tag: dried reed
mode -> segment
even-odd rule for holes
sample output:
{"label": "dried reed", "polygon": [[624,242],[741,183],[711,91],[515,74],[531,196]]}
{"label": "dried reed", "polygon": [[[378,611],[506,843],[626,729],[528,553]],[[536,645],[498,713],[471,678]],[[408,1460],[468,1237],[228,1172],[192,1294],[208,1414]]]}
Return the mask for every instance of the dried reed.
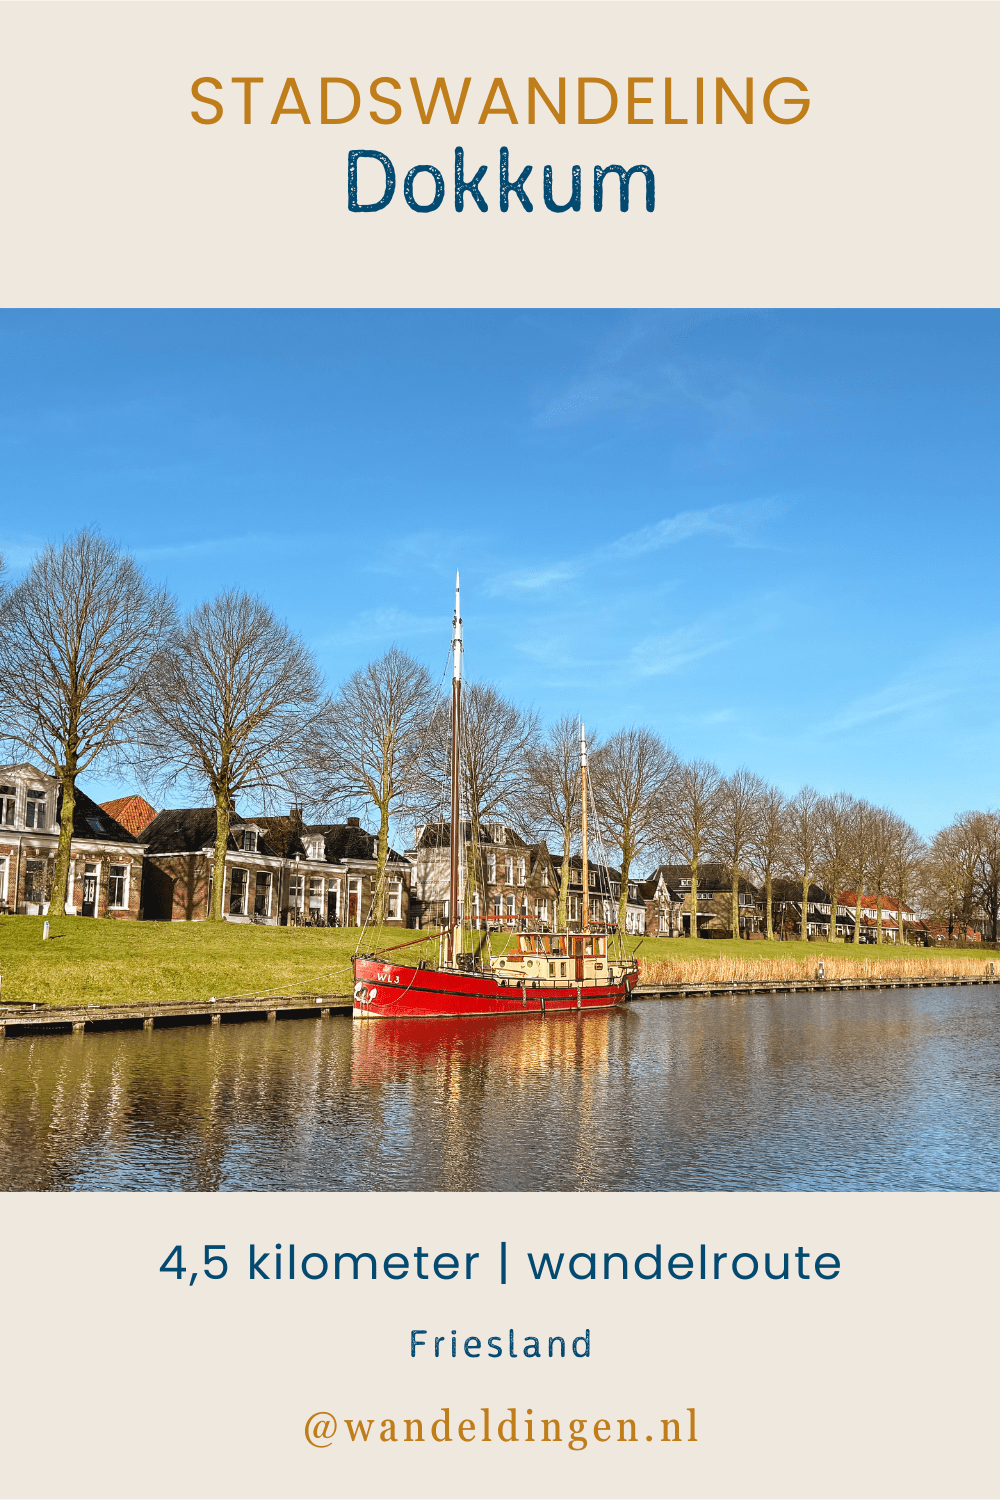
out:
{"label": "dried reed", "polygon": [[926,951],[912,958],[884,957],[872,959],[852,959],[819,955],[798,960],[793,957],[740,959],[729,955],[703,959],[651,960],[640,958],[640,983],[660,985],[695,984],[758,983],[815,979],[819,960],[823,961],[825,978],[831,980],[862,979],[919,979],[925,977],[986,977],[990,960],[980,957],[958,957]]}

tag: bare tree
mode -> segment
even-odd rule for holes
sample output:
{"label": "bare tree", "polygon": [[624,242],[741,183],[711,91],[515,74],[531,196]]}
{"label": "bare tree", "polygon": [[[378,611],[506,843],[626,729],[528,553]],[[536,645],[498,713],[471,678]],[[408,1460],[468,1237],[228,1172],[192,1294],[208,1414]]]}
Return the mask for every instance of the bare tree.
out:
{"label": "bare tree", "polygon": [[691,937],[698,937],[698,874],[701,858],[709,856],[717,834],[722,780],[721,774],[715,765],[704,759],[677,765],[663,803],[661,830],[662,841],[685,861],[691,873]]}
{"label": "bare tree", "polygon": [[839,892],[849,865],[853,800],[844,792],[821,798],[816,808],[819,834],[816,870],[831,899],[831,916],[829,937],[832,942],[840,941],[837,935],[838,902]]}
{"label": "bare tree", "polygon": [[[479,896],[482,912],[486,909],[487,892],[480,851],[483,824],[499,818],[516,827],[526,826],[528,762],[538,737],[538,714],[520,709],[489,684],[471,682],[463,686],[460,740],[460,788],[462,808],[470,823],[470,841],[467,876],[470,896]],[[447,802],[451,765],[450,705],[441,705],[431,729],[433,777],[437,787],[438,807]]]}
{"label": "bare tree", "polygon": [[141,710],[150,663],[174,617],[172,601],[166,591],[150,587],[132,558],[93,531],[83,530],[60,546],[47,546],[34,560],[24,580],[4,598],[0,644],[0,721],[4,738],[41,761],[59,781],[61,792],[60,825],[49,910],[52,916],[64,915],[71,856],[77,777],[96,762],[114,760],[128,742]]}
{"label": "bare tree", "polygon": [[365,803],[374,804],[379,820],[375,898],[381,892],[388,855],[390,819],[414,810],[426,796],[429,773],[429,731],[441,698],[426,668],[395,646],[379,659],[349,675],[329,707],[329,718],[318,741],[317,768],[322,779],[322,798],[341,809]]}
{"label": "bare tree", "polygon": [[861,920],[865,885],[868,880],[871,861],[875,810],[870,803],[862,799],[854,799],[851,805],[847,854],[849,875],[855,887],[855,925],[854,944],[860,945],[862,924]]}
{"label": "bare tree", "polygon": [[760,797],[750,856],[754,867],[763,880],[765,893],[765,928],[767,941],[774,941],[773,914],[773,883],[775,874],[781,871],[785,863],[788,831],[788,801],[778,788],[765,784]]}
{"label": "bare tree", "polygon": [[956,924],[960,924],[963,942],[976,909],[977,866],[979,859],[978,838],[974,827],[972,814],[963,814],[934,837],[924,862],[923,873],[923,897],[933,917],[947,924],[949,941],[953,941]]}
{"label": "bare tree", "polygon": [[803,941],[808,941],[808,917],[809,889],[815,875],[820,853],[820,836],[819,795],[812,787],[804,786],[790,802],[788,812],[788,852],[796,873],[801,876],[802,892],[800,935]]}
{"label": "bare tree", "polygon": [[884,940],[883,927],[883,905],[890,876],[893,830],[893,814],[883,806],[872,809],[871,820],[870,856],[869,869],[871,881],[874,888],[876,904],[876,943],[881,946]]}
{"label": "bare tree", "polygon": [[[581,799],[580,724],[573,716],[565,716],[549,727],[544,739],[529,752],[526,762],[526,794],[528,815],[534,827],[552,832],[559,838],[563,852],[558,896],[557,931],[566,931],[568,890],[572,842],[581,828]],[[592,736],[588,752],[594,757],[599,746]]]}
{"label": "bare tree", "polygon": [[731,872],[731,902],[730,925],[733,937],[739,939],[739,880],[753,847],[761,811],[761,805],[767,789],[761,778],[742,768],[721,782],[716,840],[716,850],[720,859]]}
{"label": "bare tree", "polygon": [[905,943],[904,909],[908,901],[912,899],[913,890],[918,878],[925,852],[924,843],[916,831],[903,818],[893,814],[890,834],[889,867],[890,878],[898,904],[899,943]]}
{"label": "bare tree", "polygon": [[[594,800],[602,831],[621,859],[621,882],[618,907],[618,930],[623,935],[626,930],[629,873],[633,863],[657,842],[661,821],[661,808],[667,785],[676,762],[673,753],[655,733],[642,727],[619,731],[590,757]],[[589,900],[589,892],[583,892],[584,901]]]}
{"label": "bare tree", "polygon": [[989,928],[992,942],[996,942],[1000,923],[1000,814],[994,811],[973,814],[975,822],[974,839],[977,852],[975,898]]}
{"label": "bare tree", "polygon": [[195,608],[173,632],[166,648],[159,654],[148,683],[144,729],[145,750],[161,768],[160,778],[206,786],[214,799],[217,818],[210,919],[221,920],[229,827],[237,796],[253,792],[266,799],[279,792],[298,796],[316,728],[321,682],[317,666],[308,648],[259,598],[229,590]]}

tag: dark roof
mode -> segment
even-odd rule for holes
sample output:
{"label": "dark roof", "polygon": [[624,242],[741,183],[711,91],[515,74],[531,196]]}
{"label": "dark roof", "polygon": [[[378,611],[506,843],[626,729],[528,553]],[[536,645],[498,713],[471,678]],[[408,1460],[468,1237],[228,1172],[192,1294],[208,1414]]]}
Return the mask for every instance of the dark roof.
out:
{"label": "dark roof", "polygon": [[[376,860],[378,855],[377,836],[351,824],[317,824],[308,826],[307,831],[314,834],[322,832],[325,836],[326,861],[333,863],[340,863],[353,860]],[[403,863],[403,856],[390,846],[388,850],[387,859],[389,863]]]}
{"label": "dark roof", "polygon": [[[77,787],[76,791],[73,820],[73,833],[76,838],[134,845],[146,841],[138,839],[118,822],[98,804]],[[61,816],[62,800],[61,786],[57,798],[57,825]]]}
{"label": "dark roof", "polygon": [[[218,818],[214,807],[189,809],[165,809],[156,816],[144,831],[143,840],[148,846],[148,855],[193,852],[214,845]],[[275,855],[283,852],[272,845],[268,837],[264,836],[259,841],[258,852],[268,855]],[[232,826],[238,829],[245,821],[264,827],[265,819],[244,819],[233,817]],[[229,850],[239,852],[239,846],[231,828],[227,846]]]}
{"label": "dark roof", "polygon": [[[417,848],[449,847],[451,842],[450,833],[450,822],[439,821],[425,825],[417,842]],[[480,846],[521,848],[528,849],[532,847],[526,840],[507,824],[503,824],[506,836],[505,843],[501,845],[495,845],[489,831],[499,819],[487,819],[480,826]],[[470,842],[472,835],[472,820],[463,820],[462,826],[465,842]]]}
{"label": "dark roof", "polygon": [[[285,815],[262,817],[252,820],[267,830],[268,844],[285,857],[306,856],[304,837],[322,835],[324,839],[324,857],[328,863],[342,863],[346,861],[369,861],[377,859],[377,836],[351,823],[337,824],[305,824],[297,817]],[[388,863],[402,863],[402,856],[390,847],[388,854]]]}

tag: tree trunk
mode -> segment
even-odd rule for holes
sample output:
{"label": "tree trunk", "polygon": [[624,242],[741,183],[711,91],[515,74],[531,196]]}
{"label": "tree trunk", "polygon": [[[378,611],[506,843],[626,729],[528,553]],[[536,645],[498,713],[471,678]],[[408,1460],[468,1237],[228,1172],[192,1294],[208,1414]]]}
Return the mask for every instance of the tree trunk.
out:
{"label": "tree trunk", "polygon": [[860,884],[856,893],[856,910],[855,915],[856,919],[855,936],[855,945],[860,945],[861,939],[861,922],[862,900],[862,894]]}
{"label": "tree trunk", "polygon": [[62,799],[59,839],[57,848],[49,908],[49,917],[64,917],[71,859],[71,846],[75,805],[75,773],[65,768],[61,775]]}
{"label": "tree trunk", "polygon": [[208,919],[214,921],[224,920],[223,908],[226,864],[226,855],[228,844],[230,817],[230,803],[227,791],[220,789],[216,794],[217,828],[214,853],[212,897]]}
{"label": "tree trunk", "polygon": [[876,942],[880,947],[883,943],[883,928],[882,924],[883,920],[882,914],[883,910],[883,894],[880,887],[876,893]]}
{"label": "tree trunk", "polygon": [[801,913],[800,933],[802,941],[808,942],[808,898],[810,882],[808,871],[803,880],[802,906]]}
{"label": "tree trunk", "polygon": [[766,937],[769,942],[774,942],[772,895],[772,880],[770,866],[765,870]]}
{"label": "tree trunk", "polygon": [[376,908],[375,918],[381,922],[385,914],[385,872],[387,863],[389,819],[389,804],[388,798],[380,806],[380,823],[377,841],[377,866],[375,876],[375,887],[373,893],[373,904]]}
{"label": "tree trunk", "polygon": [[732,877],[732,934],[734,939],[738,939],[740,935],[739,926],[739,875],[738,866],[734,865]]}
{"label": "tree trunk", "polygon": [[564,856],[561,863],[556,926],[556,932],[567,932],[567,907],[570,864],[571,827],[567,824],[564,828]]}
{"label": "tree trunk", "polygon": [[[626,852],[623,848],[623,862],[621,872],[621,884],[618,909],[618,928],[620,936],[624,936],[626,932],[627,904],[628,900],[628,874],[630,866],[630,858],[624,858]],[[584,891],[584,900],[588,899],[588,893]]]}
{"label": "tree trunk", "polygon": [[696,855],[690,866],[692,872],[691,883],[691,893],[690,898],[691,906],[690,925],[692,938],[699,938],[697,921],[698,903],[698,859]]}

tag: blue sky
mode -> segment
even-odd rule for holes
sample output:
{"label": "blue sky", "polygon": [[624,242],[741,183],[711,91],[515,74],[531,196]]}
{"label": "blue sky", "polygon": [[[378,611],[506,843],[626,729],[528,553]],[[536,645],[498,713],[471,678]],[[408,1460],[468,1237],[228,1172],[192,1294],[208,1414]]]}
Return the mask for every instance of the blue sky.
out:
{"label": "blue sky", "polygon": [[[792,792],[805,780],[825,792],[843,789],[893,805],[927,835],[963,808],[996,805],[1000,633],[996,605],[1000,326],[996,312],[600,311],[49,311],[0,313],[0,545],[16,577],[40,544],[92,523],[126,547],[187,606],[230,585],[259,592],[313,646],[331,684],[394,642],[444,673],[455,566],[462,568],[467,670],[550,718],[572,711],[604,733],[633,722],[652,725],[685,757],[709,756],[727,772],[745,764]],[[104,796],[123,788],[91,778],[88,788]]]}

